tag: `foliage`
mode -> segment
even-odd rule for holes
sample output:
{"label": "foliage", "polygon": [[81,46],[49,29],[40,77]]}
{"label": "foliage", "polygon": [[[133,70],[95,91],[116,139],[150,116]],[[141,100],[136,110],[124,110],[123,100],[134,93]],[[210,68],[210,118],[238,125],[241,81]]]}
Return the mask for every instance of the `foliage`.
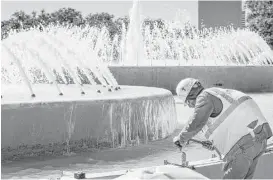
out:
{"label": "foliage", "polygon": [[50,21],[54,23],[55,24],[71,24],[76,26],[80,26],[80,25],[84,24],[84,18],[82,16],[81,12],[71,8],[62,8],[57,11],[50,14]]}
{"label": "foliage", "polygon": [[250,29],[260,34],[271,47],[272,49],[273,47],[273,1],[262,1],[252,0],[248,0],[246,3],[246,7],[249,12],[247,16],[247,24]]}
{"label": "foliage", "polygon": [[[101,13],[89,14],[84,18],[80,11],[72,8],[62,8],[52,13],[46,13],[44,9],[39,12],[34,11],[30,14],[27,14],[23,11],[18,11],[12,14],[11,18],[8,20],[1,21],[1,39],[5,39],[8,35],[11,30],[19,32],[21,30],[26,30],[30,29],[34,27],[40,27],[40,30],[47,26],[52,24],[65,25],[84,27],[85,25],[89,25],[90,27],[94,26],[100,28],[105,27],[108,31],[112,40],[116,36],[121,34],[124,26],[126,31],[128,29],[129,21],[129,17],[126,16],[115,19],[114,15],[107,13],[103,12]],[[144,25],[149,25],[153,29],[155,24],[160,28],[164,26],[164,22],[160,19],[153,20],[149,19],[144,21]]]}
{"label": "foliage", "polygon": [[[103,12],[101,13],[89,14],[85,17],[83,17],[82,13],[72,8],[62,8],[54,12],[50,13],[45,12],[45,10],[41,10],[40,12],[33,11],[31,14],[27,14],[23,11],[17,11],[10,16],[12,17],[8,20],[1,21],[1,39],[6,39],[10,31],[14,31],[18,32],[22,30],[28,30],[35,27],[40,27],[41,32],[45,26],[52,25],[56,25],[73,26],[84,27],[87,25],[91,27],[105,28],[108,30],[110,38],[113,40],[117,34],[119,36],[119,40],[121,34],[128,30],[129,22],[130,20],[128,16],[116,18],[111,14]],[[143,27],[148,27],[152,31],[155,27],[160,30],[165,29],[165,22],[161,19],[154,19],[146,18],[143,23]]]}

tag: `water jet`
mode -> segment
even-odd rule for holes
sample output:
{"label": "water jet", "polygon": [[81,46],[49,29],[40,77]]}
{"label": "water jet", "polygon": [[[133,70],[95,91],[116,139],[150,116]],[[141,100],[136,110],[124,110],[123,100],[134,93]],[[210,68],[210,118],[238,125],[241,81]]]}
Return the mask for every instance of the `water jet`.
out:
{"label": "water jet", "polygon": [[[191,37],[184,36],[176,37],[175,28],[185,33],[185,28],[179,21],[174,23],[167,23],[165,27],[169,34],[156,27],[152,29],[145,28],[144,37],[140,32],[141,19],[139,13],[137,2],[131,15],[130,33],[124,32],[121,42],[108,40],[108,32],[104,29],[89,27],[84,28],[78,27],[50,26],[10,35],[7,39],[1,42],[2,47],[2,87],[1,91],[2,125],[2,162],[14,161],[22,158],[71,155],[96,149],[123,147],[142,144],[166,137],[171,134],[177,126],[175,103],[171,91],[182,76],[197,75],[203,77],[207,85],[218,83],[219,78],[227,77],[222,86],[233,87],[243,84],[248,89],[271,89],[267,82],[272,82],[268,66],[272,64],[272,51],[261,37],[257,34],[246,29],[242,30],[235,30],[231,28],[221,29],[217,31],[193,32]],[[233,79],[238,79],[238,71],[243,78],[244,73],[240,70],[233,71],[231,66],[245,66],[252,72],[258,72],[253,65],[267,71],[270,76],[250,78],[244,83],[238,81],[234,83]],[[196,163],[201,172],[209,177],[220,177],[220,161],[209,160]],[[115,59],[108,51],[113,46],[118,47],[119,56]],[[216,69],[218,65],[225,66],[226,70],[220,76]],[[272,161],[272,156],[267,154],[262,162]],[[112,69],[125,68],[116,75]],[[132,72],[132,68],[144,68],[137,73]],[[108,54],[110,58],[99,56],[98,52]],[[264,173],[258,172],[263,175],[270,175],[271,169]],[[170,76],[174,78],[173,83],[169,83]],[[122,77],[126,79],[122,83],[118,83]],[[86,167],[86,164],[79,164],[80,168]],[[209,72],[215,76],[204,76]],[[153,88],[161,84],[163,88]],[[86,38],[82,38],[83,33],[87,34]],[[100,41],[94,49],[94,43]],[[125,162],[126,169],[130,163]],[[145,78],[143,71],[148,72]],[[107,66],[111,64],[111,72]],[[258,84],[257,86],[249,88],[254,84]],[[228,78],[225,72],[229,72]],[[36,97],[30,97],[33,93]],[[131,83],[136,85],[127,86]],[[133,73],[128,75],[127,71]]]}
{"label": "water jet", "polygon": [[1,102],[2,112],[2,160],[6,161],[38,156],[55,156],[80,152],[86,147],[90,150],[98,148],[107,148],[128,146],[138,138],[140,143],[146,143],[150,141],[166,137],[175,129],[176,123],[175,103],[170,91],[164,89],[132,86],[125,86],[121,89],[114,77],[108,68],[85,42],[76,38],[70,34],[68,28],[66,33],[62,32],[66,29],[52,27],[41,32],[37,29],[10,35],[7,39],[3,40],[1,44],[3,48],[2,55],[2,87],[1,92],[3,97]]}

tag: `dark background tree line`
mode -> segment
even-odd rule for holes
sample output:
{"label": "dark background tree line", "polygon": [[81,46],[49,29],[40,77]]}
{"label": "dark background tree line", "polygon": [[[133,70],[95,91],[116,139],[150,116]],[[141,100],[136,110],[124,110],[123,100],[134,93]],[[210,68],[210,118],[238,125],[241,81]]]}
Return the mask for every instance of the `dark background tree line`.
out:
{"label": "dark background tree line", "polygon": [[[111,37],[117,34],[120,34],[122,29],[122,24],[124,24],[127,30],[129,22],[129,16],[122,17],[115,19],[114,15],[107,13],[103,12],[101,13],[89,14],[85,17],[83,17],[82,13],[72,8],[62,8],[52,13],[48,13],[43,10],[39,12],[34,11],[30,14],[28,14],[23,11],[18,11],[12,14],[10,19],[8,20],[1,21],[1,39],[7,38],[10,30],[20,31],[21,30],[27,30],[34,27],[45,27],[49,25],[55,25],[59,24],[64,25],[69,25],[81,27],[88,25],[92,27],[94,26],[99,28],[106,27],[109,32]],[[163,20],[159,19],[145,19],[144,22],[145,25],[152,25],[157,24],[162,27],[164,24]]]}
{"label": "dark background tree line", "polygon": [[[25,30],[42,25],[43,26],[47,26],[50,24],[60,24],[77,26],[82,27],[86,26],[86,25],[99,27],[100,28],[104,26],[108,29],[111,37],[113,37],[117,34],[120,34],[122,30],[122,24],[125,24],[126,28],[128,28],[129,21],[129,17],[126,16],[115,19],[114,15],[107,13],[96,13],[94,14],[90,13],[84,18],[80,11],[72,8],[62,8],[52,13],[48,13],[43,10],[39,12],[34,11],[30,14],[26,14],[26,13],[22,11],[18,11],[13,14],[9,20],[1,21],[1,39],[7,38],[9,30],[19,31],[23,29]],[[247,0],[246,3],[246,7],[249,11],[247,19],[247,24],[250,29],[260,34],[273,49],[273,1],[269,1]],[[149,25],[152,30],[155,25],[161,30],[165,26],[163,19],[145,19],[143,24],[145,26]],[[186,35],[193,31],[192,28],[196,31],[196,28],[189,25],[189,30]]]}
{"label": "dark background tree line", "polygon": [[247,2],[246,0],[246,7],[249,11],[246,21],[248,26],[251,30],[256,32],[260,34],[263,38],[271,47],[273,50],[273,2],[272,0],[268,1],[252,0],[248,0]]}

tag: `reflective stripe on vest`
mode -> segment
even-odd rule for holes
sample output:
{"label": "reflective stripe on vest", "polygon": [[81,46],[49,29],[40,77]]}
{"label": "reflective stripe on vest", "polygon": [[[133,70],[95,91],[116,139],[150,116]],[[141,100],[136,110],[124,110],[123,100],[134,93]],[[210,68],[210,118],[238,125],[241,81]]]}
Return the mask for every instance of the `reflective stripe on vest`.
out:
{"label": "reflective stripe on vest", "polygon": [[230,105],[226,110],[226,111],[221,114],[220,117],[218,117],[217,121],[210,125],[208,127],[207,131],[205,133],[205,137],[208,139],[213,132],[214,132],[216,128],[220,126],[221,124],[240,104],[249,99],[251,99],[251,97],[247,96],[243,96],[236,100],[227,94],[222,91],[221,91],[217,89],[214,89],[210,91],[214,91],[216,94],[221,96],[222,97],[230,103]]}

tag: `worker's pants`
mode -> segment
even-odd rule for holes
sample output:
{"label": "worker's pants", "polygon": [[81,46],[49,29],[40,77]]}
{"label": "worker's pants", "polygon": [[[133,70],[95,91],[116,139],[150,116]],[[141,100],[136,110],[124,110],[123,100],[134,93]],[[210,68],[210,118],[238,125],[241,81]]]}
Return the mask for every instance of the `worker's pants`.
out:
{"label": "worker's pants", "polygon": [[223,179],[252,179],[259,159],[264,152],[265,152],[267,144],[267,140],[263,140],[262,142],[249,142],[241,146],[240,147],[233,155],[224,165],[223,169],[224,173],[224,175]]}

